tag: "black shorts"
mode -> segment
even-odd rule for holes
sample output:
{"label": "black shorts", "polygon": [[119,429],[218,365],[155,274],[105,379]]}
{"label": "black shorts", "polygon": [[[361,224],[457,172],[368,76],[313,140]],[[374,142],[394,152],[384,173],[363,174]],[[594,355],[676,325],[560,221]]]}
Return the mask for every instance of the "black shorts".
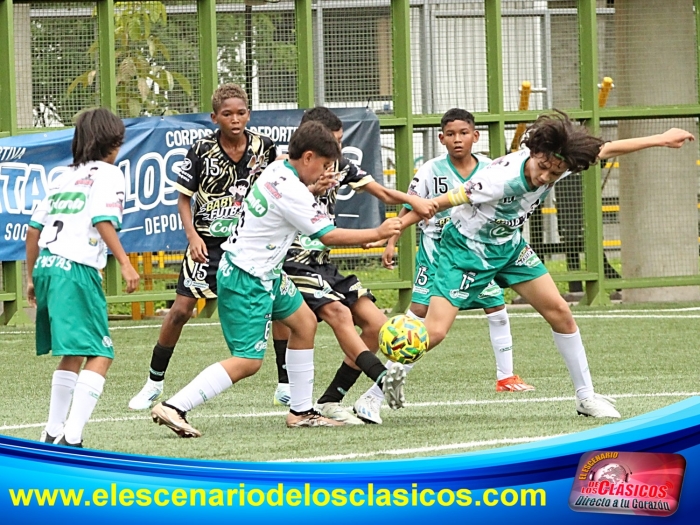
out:
{"label": "black shorts", "polygon": [[355,275],[343,276],[333,264],[304,264],[296,262],[288,261],[284,263],[283,269],[294,283],[309,307],[315,312],[322,306],[335,301],[339,301],[349,308],[361,297],[366,296],[374,302],[375,299],[370,290],[366,289]]}
{"label": "black shorts", "polygon": [[176,293],[185,297],[213,299],[217,297],[217,272],[220,260],[223,253],[222,244],[228,239],[225,237],[202,237],[207,247],[208,257],[207,263],[201,264],[192,260],[190,254],[190,246],[188,245],[183,261],[177,285]]}

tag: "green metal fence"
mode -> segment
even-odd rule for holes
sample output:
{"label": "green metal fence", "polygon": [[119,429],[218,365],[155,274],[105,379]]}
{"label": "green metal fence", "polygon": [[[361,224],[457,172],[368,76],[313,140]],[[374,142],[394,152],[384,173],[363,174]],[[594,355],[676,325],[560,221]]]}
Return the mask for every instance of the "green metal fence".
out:
{"label": "green metal fence", "polygon": [[[309,107],[314,105],[371,107],[378,113],[382,129],[382,155],[387,183],[405,191],[419,163],[441,152],[436,133],[442,112],[457,105],[475,113],[482,136],[477,149],[496,158],[508,151],[519,124],[533,121],[542,110],[557,106],[608,140],[655,132],[671,126],[684,127],[698,134],[699,98],[698,36],[700,0],[572,0],[566,1],[512,0],[193,0],[152,2],[0,0],[0,137],[40,132],[71,124],[73,115],[82,108],[101,104],[124,116],[149,115],[154,108],[183,113],[208,110],[210,95],[220,82],[235,81],[247,87],[254,109]],[[685,296],[665,288],[655,297],[693,297],[698,291],[698,147],[689,145],[681,153],[656,150],[597,166],[556,186],[554,196],[531,221],[524,234],[545,259],[556,282],[583,283],[584,303],[608,303],[610,291],[621,290],[633,300],[650,300],[638,290],[663,287],[691,287]],[[142,84],[147,95],[140,105],[134,104],[125,74],[125,58],[141,52],[156,40],[170,53],[164,54],[154,45],[150,62],[173,74],[172,85],[166,96]],[[412,228],[400,242],[397,272],[378,275],[368,283],[375,290],[398,290],[398,309],[409,304],[414,266],[415,232]],[[2,262],[2,323],[26,323],[22,308],[23,263]],[[137,296],[123,296],[120,272],[111,259],[104,274],[109,304],[172,299],[172,290],[140,292]],[[369,258],[358,252],[340,262],[344,268],[361,271]],[[612,77],[615,85],[605,105],[598,100],[603,77]],[[529,97],[520,92],[528,82]],[[683,188],[675,194],[664,187]]]}

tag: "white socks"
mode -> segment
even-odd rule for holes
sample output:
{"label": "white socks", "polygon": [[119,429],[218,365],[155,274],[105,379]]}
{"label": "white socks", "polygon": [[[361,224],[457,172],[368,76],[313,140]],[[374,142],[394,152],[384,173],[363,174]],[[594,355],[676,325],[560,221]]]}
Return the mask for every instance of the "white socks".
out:
{"label": "white socks", "polygon": [[51,393],[48,420],[45,430],[48,435],[56,437],[63,432],[65,422],[68,415],[75,386],[79,376],[74,372],[62,370],[56,370],[53,375],[51,386]]}
{"label": "white socks", "polygon": [[497,380],[501,380],[513,376],[513,367],[512,338],[507,310],[505,309],[486,315],[489,325],[490,337],[495,356],[497,369]]}
{"label": "white socks", "polygon": [[227,389],[233,384],[228,374],[221,363],[216,363],[206,368],[187,385],[171,398],[166,401],[167,404],[185,412],[189,411],[221,393]]}
{"label": "white socks", "polygon": [[305,412],[313,408],[312,399],[313,395],[314,363],[313,359],[314,349],[308,349],[294,350],[287,348],[286,355],[286,367],[289,379],[291,404],[290,409],[296,412]]}
{"label": "white socks", "polygon": [[89,419],[103,390],[105,381],[105,377],[95,372],[88,370],[82,370],[77,378],[72,398],[72,403],[69,416],[65,424],[64,433],[66,442],[76,444],[82,442],[82,430]]}
{"label": "white socks", "polygon": [[584,399],[594,396],[593,386],[585,351],[578,328],[574,334],[563,334],[552,332],[556,346],[562,356],[569,371],[577,395],[579,399]]}

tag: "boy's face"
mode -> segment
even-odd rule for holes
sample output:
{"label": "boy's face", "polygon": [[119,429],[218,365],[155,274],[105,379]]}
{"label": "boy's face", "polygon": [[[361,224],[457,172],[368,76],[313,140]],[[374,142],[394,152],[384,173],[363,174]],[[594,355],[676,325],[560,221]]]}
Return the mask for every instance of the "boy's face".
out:
{"label": "boy's face", "polygon": [[298,174],[301,181],[307,186],[315,183],[333,164],[333,160],[325,157],[320,156],[311,151],[305,151],[299,160],[294,163]]}
{"label": "boy's face", "polygon": [[243,100],[239,98],[229,98],[224,100],[218,112],[211,114],[212,122],[218,125],[221,132],[227,139],[236,139],[242,135],[250,117],[250,112]]}
{"label": "boy's face", "polygon": [[569,170],[565,162],[553,156],[549,156],[544,153],[532,154],[525,167],[525,175],[532,187],[539,187],[556,182],[565,172]]}
{"label": "boy's face", "polygon": [[449,157],[460,160],[471,155],[472,147],[474,143],[478,142],[479,136],[479,131],[475,130],[473,125],[461,120],[457,120],[447,123],[439,135],[440,142],[446,147]]}

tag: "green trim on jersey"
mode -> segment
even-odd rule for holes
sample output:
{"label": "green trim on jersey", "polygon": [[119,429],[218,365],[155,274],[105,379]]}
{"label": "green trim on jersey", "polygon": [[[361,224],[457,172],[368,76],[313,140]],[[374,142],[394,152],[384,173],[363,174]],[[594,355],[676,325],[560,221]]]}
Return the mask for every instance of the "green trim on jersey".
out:
{"label": "green trim on jersey", "polygon": [[538,188],[537,187],[533,187],[528,181],[524,173],[525,167],[526,164],[529,159],[529,158],[524,160],[521,166],[520,173],[523,185],[528,191],[534,191]]}
{"label": "green trim on jersey", "polygon": [[295,176],[299,179],[300,179],[299,175],[297,171],[293,165],[292,166],[288,159],[286,159],[283,161],[285,166],[286,167],[292,171]]}
{"label": "green trim on jersey", "polygon": [[317,232],[308,237],[311,239],[314,240],[320,239],[319,238],[337,228],[333,225],[329,225]]}
{"label": "green trim on jersey", "polygon": [[121,223],[117,217],[113,216],[97,216],[92,219],[92,224],[93,226],[101,222],[111,222],[114,226],[117,231],[121,229]]}
{"label": "green trim on jersey", "polygon": [[30,221],[28,225],[40,231],[43,230],[44,226],[44,225],[34,221]]}
{"label": "green trim on jersey", "polygon": [[470,153],[471,157],[477,162],[474,168],[469,174],[466,178],[462,176],[454,165],[449,154],[446,157],[448,165],[452,170],[459,178],[463,182],[467,181],[481,168],[481,164],[478,158],[472,153]]}

